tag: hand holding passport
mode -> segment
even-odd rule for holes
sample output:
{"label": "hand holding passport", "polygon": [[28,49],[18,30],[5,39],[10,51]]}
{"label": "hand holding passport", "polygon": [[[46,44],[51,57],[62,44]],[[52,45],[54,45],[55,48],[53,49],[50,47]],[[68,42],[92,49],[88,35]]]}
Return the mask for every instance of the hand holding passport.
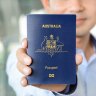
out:
{"label": "hand holding passport", "polygon": [[76,50],[76,16],[74,15],[57,15],[53,14],[47,15],[39,15],[33,14],[27,16],[27,32],[28,44],[28,48],[27,52],[29,56],[33,58],[33,62],[30,66],[33,70],[33,74],[29,76],[28,75],[27,81],[28,79],[28,84],[75,84],[76,82],[76,64],[75,60]]}
{"label": "hand holding passport", "polygon": [[[61,81],[59,81],[60,80],[60,78],[58,79],[58,78],[53,79],[54,76],[53,75],[50,75],[52,81],[49,80],[48,78],[46,80],[44,80],[44,82],[43,82],[44,84],[41,83],[41,84],[40,83],[37,83],[38,84],[34,83],[34,79],[33,79],[33,82],[32,79],[28,80],[28,78],[30,78],[31,77],[34,78],[34,73],[35,73],[34,67],[32,67],[32,75],[30,71],[28,74],[25,74],[25,72],[23,71],[24,70],[24,68],[30,68],[32,65],[35,64],[34,58],[32,54],[31,58],[26,54],[26,48],[27,48],[27,40],[25,40],[23,41],[23,48],[22,49],[20,48],[20,49],[18,49],[18,51],[17,51],[17,58],[18,58],[18,68],[20,72],[22,72],[25,76],[28,76],[27,79],[28,80],[28,84],[25,77],[22,78],[22,81],[24,81],[24,82],[22,82],[22,85],[24,86],[24,85],[30,84],[31,81],[32,85],[37,86],[38,87],[46,89],[53,90],[53,91],[59,91],[64,89],[64,85],[65,83],[62,83]],[[51,58],[52,59],[52,58],[56,58],[56,56],[58,56],[57,60],[59,58],[61,58],[62,56],[59,57],[58,55],[60,55],[60,54],[66,54],[68,52],[68,50],[63,50],[63,52],[62,51],[59,51],[59,52],[54,52],[54,50],[53,49],[56,48],[56,44],[58,43],[56,41],[59,41],[61,45],[63,45],[62,43],[63,43],[63,40],[60,38],[60,36],[63,36],[63,34],[61,34],[60,36],[57,33],[55,33],[56,35],[52,34],[51,35],[49,34],[49,35],[46,35],[46,34],[44,36],[50,36],[48,38],[49,41],[47,42],[48,44],[46,45],[47,46],[47,48],[50,48],[50,51],[48,50],[46,52],[41,52],[41,53],[38,52],[43,51],[41,50],[42,49],[42,46],[40,45],[39,48],[38,47],[35,54],[39,54],[40,55],[40,54],[46,55],[46,56],[49,56],[49,59]],[[81,63],[82,60],[81,56],[78,55],[76,56],[76,60],[78,60],[78,61],[76,61],[77,66],[79,64]],[[36,25],[35,27],[33,25],[35,25],[33,21],[31,22],[33,25],[30,24],[30,26],[32,26],[33,28],[37,27]],[[57,27],[60,28],[60,26],[59,27],[54,25],[54,26],[50,25],[52,29],[53,27]],[[52,69],[51,70],[55,69],[56,70],[56,67],[52,66]],[[45,75],[46,72],[43,72],[42,78]],[[27,60],[25,65],[24,58],[26,58]],[[59,61],[59,63],[56,64],[61,64],[63,62]],[[44,38],[43,36],[41,41],[43,42]],[[42,27],[46,27],[46,28],[49,27],[48,25]],[[47,60],[47,59],[43,59],[42,62],[45,62],[44,60]],[[70,85],[72,82],[70,82],[70,80],[68,81]],[[61,74],[58,72],[58,69],[56,73],[58,75],[58,73]],[[38,72],[43,70],[39,70],[39,69],[37,70]],[[72,41],[69,40],[69,42],[71,42],[72,45]],[[55,62],[54,60],[52,64],[54,64]],[[64,82],[64,78],[60,75],[63,78],[63,82]],[[58,32],[56,31],[57,29],[56,30],[54,29],[55,32]],[[40,75],[38,76],[38,78],[40,78]],[[36,32],[37,36],[39,35]],[[33,36],[32,34],[32,37],[36,36],[36,35]],[[35,44],[35,41],[32,42]],[[47,45],[49,44],[50,45],[49,47]],[[40,64],[40,67],[38,66],[39,68],[41,67],[42,68]],[[59,71],[61,71],[62,74],[62,70],[59,70]],[[53,39],[53,37],[57,37]],[[34,46],[29,48],[33,48]],[[32,59],[32,63],[30,59]],[[30,67],[26,65],[30,65]],[[28,60],[30,61],[27,63]],[[46,83],[47,80],[48,84]],[[60,18],[58,18],[58,21]],[[63,19],[62,19],[62,22],[63,22]],[[63,32],[63,31],[60,31],[60,32]],[[55,40],[54,44],[53,42]],[[28,47],[29,47],[29,44],[28,44]],[[58,50],[55,50],[55,51],[58,51]],[[75,62],[75,59],[74,59],[74,62]],[[76,72],[75,72],[75,75],[76,75]],[[66,73],[66,76],[67,76],[67,73]],[[53,32],[52,30],[51,32]],[[48,43],[50,41],[50,43]],[[39,51],[38,49],[40,49]],[[22,64],[20,62],[22,62]],[[39,64],[40,62],[38,62]],[[51,68],[49,67],[49,69]],[[27,72],[29,71],[27,70]],[[46,85],[44,85],[46,83]],[[54,20],[53,21],[51,20],[53,22]],[[70,35],[70,34],[67,34]],[[69,28],[70,29],[70,27]],[[30,32],[28,31],[28,32]],[[33,32],[35,32],[33,31]],[[44,32],[46,32],[44,31]],[[60,52],[62,52],[60,53]],[[76,67],[74,66],[74,67]],[[66,67],[66,68],[68,68]],[[47,77],[45,76],[45,77]],[[41,78],[41,79],[43,79]],[[71,79],[73,79],[71,78]],[[38,79],[38,80],[40,80]],[[76,81],[74,80],[74,81]],[[56,83],[57,82],[57,84]],[[74,17],[74,16],[73,16]],[[36,18],[37,18],[37,17]],[[31,21],[31,20],[30,20]],[[37,20],[38,21],[38,20]],[[38,25],[38,24],[37,24]],[[64,33],[65,34],[65,33]],[[72,34],[71,34],[72,35]],[[30,35],[31,36],[31,35]],[[58,35],[58,36],[57,35]],[[76,38],[76,37],[75,37]],[[40,39],[39,39],[40,40]],[[53,41],[52,40],[53,40]],[[61,42],[62,42],[62,43]],[[39,44],[38,44],[39,45]],[[64,44],[65,45],[65,44]],[[63,48],[62,48],[63,49]],[[44,51],[44,50],[43,50]],[[41,55],[42,56],[42,55]],[[23,56],[23,57],[22,57]],[[22,58],[21,58],[22,57]],[[30,59],[29,58],[30,58]],[[54,59],[55,60],[55,59]],[[75,63],[74,63],[75,64]],[[31,64],[31,65],[30,65]],[[66,70],[67,70],[67,69]],[[73,70],[73,69],[72,69]],[[31,74],[31,75],[30,74]],[[29,76],[28,75],[29,75]],[[49,75],[48,75],[49,76]],[[36,78],[37,78],[37,77]],[[65,78],[66,79],[66,78]],[[53,79],[53,80],[52,80]],[[49,80],[49,81],[48,81]],[[54,81],[53,81],[54,80]],[[56,81],[55,81],[56,80]],[[66,80],[65,81],[66,81]],[[49,82],[50,81],[50,82]],[[45,82],[45,83],[44,83]],[[55,83],[54,82],[55,82]],[[51,85],[50,85],[51,84]],[[61,85],[62,84],[62,85]],[[66,87],[66,86],[65,87]]]}

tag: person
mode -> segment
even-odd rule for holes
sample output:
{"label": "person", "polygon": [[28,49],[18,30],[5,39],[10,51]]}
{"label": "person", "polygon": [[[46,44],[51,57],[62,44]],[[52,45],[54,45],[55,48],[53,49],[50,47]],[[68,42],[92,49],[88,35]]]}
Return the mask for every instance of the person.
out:
{"label": "person", "polygon": [[[77,51],[76,60],[76,65],[78,66],[77,71],[77,82],[78,82],[76,90],[73,91],[75,92],[66,96],[95,96],[96,94],[96,90],[95,92],[96,86],[96,82],[95,84],[96,78],[96,74],[95,76],[96,68],[96,63],[95,65],[96,59],[96,41],[94,36],[90,34],[90,30],[95,26],[96,22],[96,0],[41,0],[42,3],[46,12],[49,14],[76,14],[76,53]],[[13,54],[10,55],[7,65],[7,72],[9,79],[9,83],[13,88],[16,92],[17,96],[63,96],[67,95],[65,93],[67,93],[63,91],[64,90],[66,91],[67,88],[71,89],[69,88],[72,88],[67,86],[69,85],[40,85],[42,84],[36,85],[27,85],[27,81],[26,76],[32,74],[32,70],[29,66],[32,62],[32,58],[29,57],[26,52],[27,46],[27,39],[24,39],[22,43],[22,47],[17,49],[16,54],[16,56],[14,55],[15,53],[14,51]],[[13,61],[12,57],[15,58]],[[62,90],[64,93],[62,93],[61,94]],[[11,64],[10,62],[11,59]],[[22,87],[25,86],[27,87]],[[17,65],[17,69],[16,67]],[[20,83],[21,81],[21,85]]]}

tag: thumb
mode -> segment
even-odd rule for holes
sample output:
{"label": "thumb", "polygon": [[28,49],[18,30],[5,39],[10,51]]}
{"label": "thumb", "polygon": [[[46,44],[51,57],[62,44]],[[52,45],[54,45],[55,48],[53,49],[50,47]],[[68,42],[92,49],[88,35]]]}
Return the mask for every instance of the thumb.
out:
{"label": "thumb", "polygon": [[21,46],[22,44],[22,48],[27,48],[28,47],[28,43],[27,38],[24,38],[22,41]]}
{"label": "thumb", "polygon": [[80,65],[82,63],[83,59],[82,55],[80,54],[76,54],[76,65]]}

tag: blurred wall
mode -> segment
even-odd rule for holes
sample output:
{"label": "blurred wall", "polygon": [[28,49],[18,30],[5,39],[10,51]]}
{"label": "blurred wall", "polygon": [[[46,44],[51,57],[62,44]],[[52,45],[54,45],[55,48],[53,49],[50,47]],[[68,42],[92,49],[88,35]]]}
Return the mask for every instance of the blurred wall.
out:
{"label": "blurred wall", "polygon": [[8,79],[5,71],[6,67],[6,63],[9,53],[18,45],[19,37],[19,19],[22,14],[25,15],[23,14],[28,14],[31,10],[36,9],[34,10],[40,9],[42,8],[42,4],[41,6],[40,0],[0,0],[0,96],[15,96],[15,92],[13,90],[8,84]]}

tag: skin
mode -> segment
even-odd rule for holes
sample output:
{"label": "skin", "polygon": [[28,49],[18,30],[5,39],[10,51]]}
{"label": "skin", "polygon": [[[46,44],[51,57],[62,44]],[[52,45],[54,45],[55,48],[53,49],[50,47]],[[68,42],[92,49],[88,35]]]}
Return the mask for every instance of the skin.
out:
{"label": "skin", "polygon": [[[76,14],[76,44],[76,48],[81,48],[85,53],[86,58],[88,61],[90,57],[93,53],[94,55],[93,45],[90,39],[90,31],[94,26],[96,23],[96,0],[55,0],[55,3],[54,0],[41,0],[41,1],[43,5],[45,10],[50,14]],[[27,39],[24,39],[22,42],[22,48],[19,48],[17,51],[17,60],[18,58],[17,68],[19,71],[25,75],[25,77],[22,77],[21,82],[22,86],[27,86],[27,83],[26,76],[30,75],[32,73],[32,69],[29,69],[31,68],[27,66],[32,63],[32,58],[29,57],[26,52],[27,46]],[[64,90],[66,87],[66,85],[44,85],[38,84],[40,85],[32,85],[40,88],[47,89],[52,91],[56,91],[58,92]],[[76,54],[76,65],[79,66],[77,65],[81,64],[82,60],[82,56],[80,54]]]}

